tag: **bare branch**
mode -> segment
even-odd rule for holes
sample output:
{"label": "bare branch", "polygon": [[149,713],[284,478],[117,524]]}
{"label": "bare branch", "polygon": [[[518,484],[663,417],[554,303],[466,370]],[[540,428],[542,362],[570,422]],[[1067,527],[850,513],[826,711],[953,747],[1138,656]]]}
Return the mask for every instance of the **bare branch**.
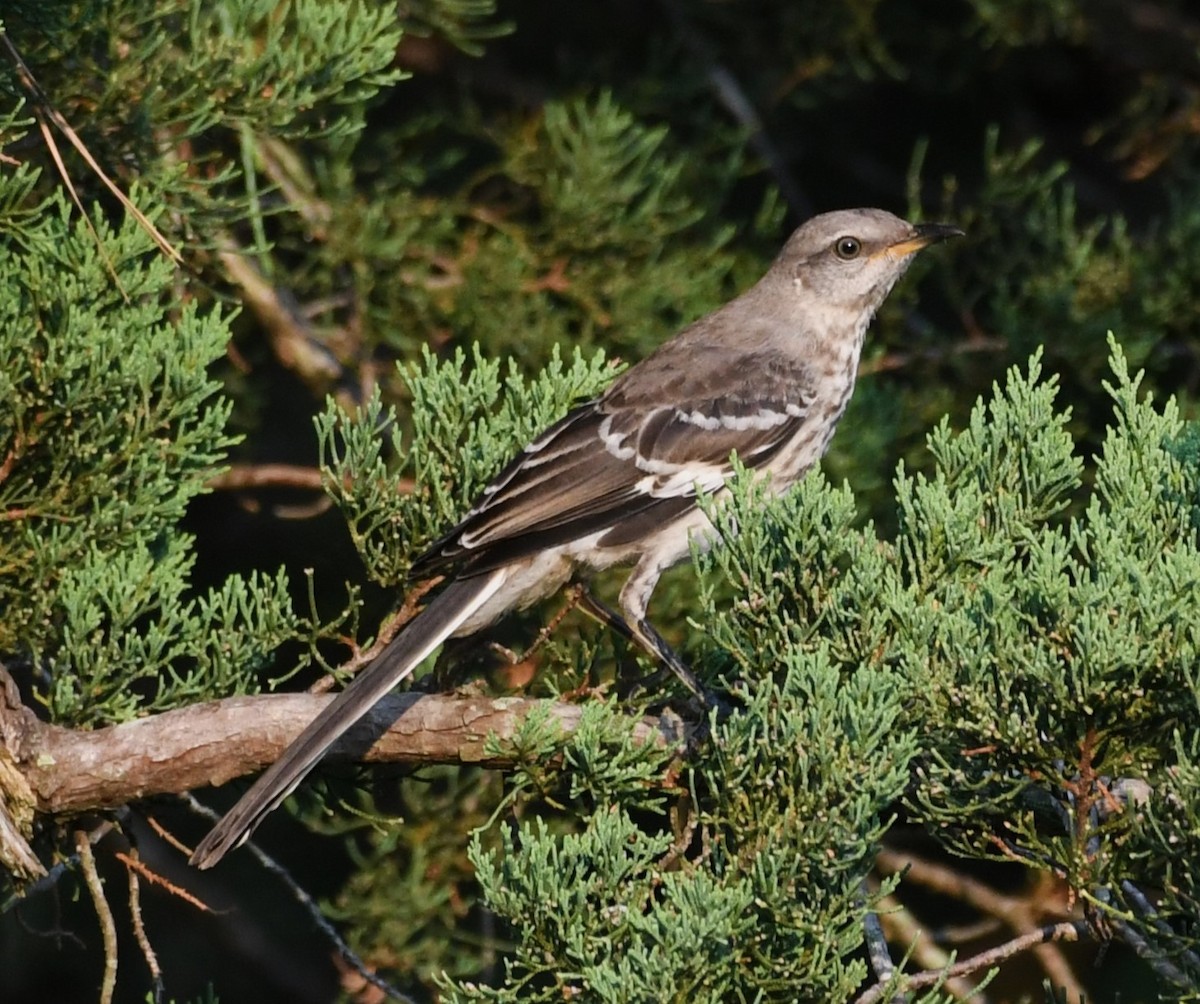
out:
{"label": "bare branch", "polygon": [[[415,1004],[410,998],[374,972],[358,954],[354,951],[321,910],[320,906],[287,869],[250,839],[244,846],[268,872],[274,874],[309,916],[310,920],[334,946],[338,957],[365,981],[373,985],[385,994],[401,1004]],[[212,823],[219,821],[220,815],[197,801],[194,797],[189,794],[184,797],[191,809]]]}
{"label": "bare branch", "polygon": [[295,372],[310,386],[323,387],[342,376],[342,366],[325,347],[302,312],[294,296],[287,290],[276,287],[264,277],[252,261],[232,239],[226,237],[218,256],[229,278],[241,289],[243,301],[258,320],[266,333],[275,356],[284,367]]}
{"label": "bare branch", "polygon": [[97,913],[103,938],[105,961],[104,974],[99,999],[102,1004],[111,1004],[115,988],[117,972],[117,937],[114,919],[104,894],[103,886],[96,867],[89,835],[86,831],[80,830],[75,833],[75,841],[83,875]]}
{"label": "bare branch", "polygon": [[117,857],[126,865],[128,883],[130,916],[136,940],[147,964],[151,977],[155,1004],[163,998],[163,982],[161,969],[156,955],[150,943],[142,917],[139,877],[139,871],[146,869],[138,858],[136,848],[127,855],[118,853]]}
{"label": "bare branch", "polygon": [[[10,751],[41,813],[74,813],[122,805],[150,795],[181,792],[225,782],[268,766],[333,697],[327,695],[287,694],[231,698],[188,707],[94,731],[76,731],[39,722],[29,713],[20,740]],[[549,713],[567,735],[578,726],[583,709],[576,705],[528,699],[405,694],[387,697],[331,749],[329,760],[431,764],[470,764],[499,770],[514,765],[513,755],[489,753],[485,748],[489,735],[510,739],[533,710]],[[665,745],[684,745],[688,728],[675,716],[641,718],[634,732],[640,740]]]}
{"label": "bare branch", "polygon": [[319,468],[308,466],[276,463],[232,465],[209,480],[206,487],[213,491],[231,491],[264,488],[293,488],[317,491],[324,491],[323,477]]}
{"label": "bare branch", "polygon": [[[905,882],[918,885],[967,904],[1003,922],[1015,935],[1022,936],[1038,930],[1041,922],[1046,918],[1067,919],[1071,914],[1062,907],[1060,897],[1049,894],[1045,888],[1032,889],[1023,897],[1008,896],[973,878],[945,865],[923,859],[908,852],[902,853],[884,848],[877,857],[877,865],[884,872],[903,872]],[[1070,999],[1082,999],[1083,988],[1070,964],[1057,945],[1048,942],[1035,944],[1032,952],[1051,983],[1064,990]]]}
{"label": "bare branch", "polygon": [[[875,941],[870,946],[872,964],[879,983],[886,984],[895,977],[895,967],[883,963],[892,963],[886,948],[889,942],[905,949],[909,959],[928,971],[941,971],[954,961],[928,934],[909,910],[893,895],[880,897],[875,912],[866,916],[874,918],[879,929]],[[986,1004],[986,999],[972,981],[962,976],[950,976],[940,989],[959,1000],[970,1000],[978,1004]],[[870,882],[868,888],[871,893],[878,892],[878,883]]]}
{"label": "bare branch", "polygon": [[[941,983],[948,977],[956,977],[995,966],[1037,945],[1061,941],[1076,941],[1086,928],[1085,921],[1059,923],[1041,928],[941,970],[923,972],[906,977],[901,985],[904,991],[919,989]],[[888,983],[877,983],[857,998],[855,1004],[875,1004],[888,989]]]}

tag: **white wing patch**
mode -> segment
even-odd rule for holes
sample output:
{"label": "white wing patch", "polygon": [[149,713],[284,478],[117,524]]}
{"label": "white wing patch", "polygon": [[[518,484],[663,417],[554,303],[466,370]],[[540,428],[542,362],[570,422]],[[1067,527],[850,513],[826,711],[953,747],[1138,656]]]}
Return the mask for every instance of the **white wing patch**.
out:
{"label": "white wing patch", "polygon": [[755,414],[732,416],[715,416],[707,415],[698,410],[687,412],[676,410],[675,415],[678,420],[708,431],[723,429],[737,431],[770,429],[781,425],[791,417],[796,417],[800,412],[794,412],[789,409],[795,406],[789,405],[787,411],[780,412],[764,407],[759,409]]}
{"label": "white wing patch", "polygon": [[609,414],[603,419],[597,431],[599,436],[608,452],[617,459],[624,461],[633,458],[636,452],[635,447],[623,445],[629,437],[629,433],[612,431],[613,415]]}
{"label": "white wing patch", "polygon": [[635,483],[635,490],[654,498],[667,498],[697,495],[697,486],[703,493],[711,493],[723,487],[730,472],[729,466],[718,466],[707,464],[697,464],[684,467],[675,467],[674,471],[648,475]]}

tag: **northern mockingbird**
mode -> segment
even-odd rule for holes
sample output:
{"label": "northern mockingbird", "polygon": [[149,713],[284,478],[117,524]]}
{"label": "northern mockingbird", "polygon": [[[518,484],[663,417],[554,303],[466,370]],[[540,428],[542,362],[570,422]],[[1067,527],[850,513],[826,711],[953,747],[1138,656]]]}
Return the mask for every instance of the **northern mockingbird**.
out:
{"label": "northern mockingbird", "polygon": [[593,601],[591,610],[665,661],[692,691],[700,691],[693,676],[646,620],[648,601],[662,571],[688,557],[693,536],[703,543],[709,523],[696,504],[698,493],[718,493],[732,475],[731,455],[764,478],[771,492],[784,492],[822,457],[851,395],[865,332],[877,308],[921,248],[963,232],[945,224],[911,224],[878,209],[858,209],[818,215],[797,229],[759,282],[731,302],[687,327],[617,379],[603,395],[577,407],[533,441],[495,478],[463,520],[419,557],[411,569],[415,578],[446,572],[451,581],[383,652],[332,701],[199,844],[190,861],[205,869],[243,841],[315,765],[334,741],[446,639],[472,633],[560,588],[576,571],[634,564],[619,596],[620,615]]}

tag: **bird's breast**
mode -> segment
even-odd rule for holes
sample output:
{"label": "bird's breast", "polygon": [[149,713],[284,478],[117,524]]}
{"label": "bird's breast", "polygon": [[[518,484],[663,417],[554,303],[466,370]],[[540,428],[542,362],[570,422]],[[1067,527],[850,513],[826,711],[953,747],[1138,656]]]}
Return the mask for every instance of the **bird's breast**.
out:
{"label": "bird's breast", "polygon": [[801,478],[827,451],[835,431],[853,393],[868,318],[851,337],[839,339],[823,346],[822,358],[812,371],[816,377],[805,419],[790,442],[780,451],[771,469],[772,485],[781,492]]}

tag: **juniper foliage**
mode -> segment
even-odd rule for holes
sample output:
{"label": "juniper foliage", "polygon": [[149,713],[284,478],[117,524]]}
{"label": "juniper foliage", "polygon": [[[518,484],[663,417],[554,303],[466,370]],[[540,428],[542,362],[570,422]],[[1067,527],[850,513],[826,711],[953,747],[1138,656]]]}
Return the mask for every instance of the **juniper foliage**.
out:
{"label": "juniper foliage", "polygon": [[[1056,380],[1042,378],[1038,357],[975,407],[967,427],[955,433],[945,422],[930,437],[932,475],[896,475],[902,528],[892,541],[859,524],[852,494],[814,474],[785,499],[771,500],[747,477],[712,515],[724,545],[697,555],[709,679],[723,678],[742,702],[693,761],[684,789],[696,830],[681,838],[665,805],[649,807],[636,788],[571,795],[583,831],[548,825],[539,813],[512,831],[477,833],[472,850],[486,902],[510,923],[519,941],[500,990],[458,982],[450,999],[549,1000],[572,994],[624,1000],[649,987],[652,1000],[844,1000],[864,978],[862,880],[899,804],[951,851],[972,858],[1020,859],[1054,873],[1114,923],[1135,926],[1156,955],[1195,969],[1194,886],[1166,863],[1193,851],[1200,801],[1181,779],[1192,776],[1198,718],[1196,605],[1200,600],[1200,543],[1194,525],[1200,466],[1175,454],[1183,426],[1173,401],[1159,409],[1142,397],[1114,340],[1110,389],[1114,413],[1092,489],[1085,491],[1066,411],[1055,409]],[[1168,909],[1147,915],[1139,889],[1169,887]],[[561,742],[564,767],[577,782],[574,738]],[[537,789],[543,809],[548,799],[543,765]]]}
{"label": "juniper foliage", "polygon": [[[1021,2],[578,5],[422,0],[392,10],[352,0],[9,0],[1,27],[82,145],[184,253],[186,269],[168,269],[64,134],[50,130],[95,235],[82,223],[34,117],[48,112],[7,57],[0,68],[0,657],[46,716],[89,728],[281,681],[311,658],[338,663],[330,633],[374,634],[414,558],[528,437],[678,328],[757,278],[796,215],[867,202],[964,225],[971,242],[921,258],[873,326],[861,382],[825,467],[786,499],[767,501],[748,479],[714,516],[727,542],[661,583],[653,618],[734,708],[686,755],[634,740],[632,722],[671,694],[625,692],[642,656],[573,614],[538,651],[533,682],[483,657],[489,684],[584,704],[582,726],[567,738],[535,714],[508,748],[513,772],[444,769],[348,787],[331,776],[290,808],[316,830],[328,904],[365,957],[416,993],[454,999],[839,1000],[865,988],[864,917],[880,895],[907,896],[908,882],[862,893],[878,844],[914,830],[968,868],[1017,859],[1085,903],[1094,928],[1154,960],[1134,992],[1196,1000],[1198,787],[1196,636],[1199,434],[1180,417],[1194,414],[1197,330],[1196,21],[1182,0],[1143,5]],[[225,525],[250,518],[252,536],[268,537],[278,522],[200,497],[231,458],[322,462],[336,515],[287,558],[241,555],[258,573],[213,566]],[[299,572],[342,536],[360,560],[304,593]],[[225,945],[213,965],[226,1000],[263,996],[261,959],[241,985]],[[5,999],[66,970],[57,959],[0,967]],[[553,607],[510,620],[494,637],[521,649]],[[47,861],[69,849],[50,820],[34,842]],[[31,943],[6,913],[4,944]]]}
{"label": "juniper foliage", "polygon": [[[216,691],[248,688],[277,646],[304,633],[283,574],[230,576],[222,586],[197,596],[188,588],[195,539],[179,527],[188,503],[218,468],[233,440],[225,430],[230,407],[207,368],[223,353],[229,334],[224,311],[172,302],[171,269],[132,222],[115,231],[97,214],[92,230],[73,220],[65,199],[55,197],[33,212],[19,211],[0,264],[0,439],[5,453],[0,488],[0,612],[0,649],[37,667],[36,694],[54,721],[75,725],[107,724],[203,698]],[[15,203],[30,190],[31,171],[0,179],[0,191]]]}

